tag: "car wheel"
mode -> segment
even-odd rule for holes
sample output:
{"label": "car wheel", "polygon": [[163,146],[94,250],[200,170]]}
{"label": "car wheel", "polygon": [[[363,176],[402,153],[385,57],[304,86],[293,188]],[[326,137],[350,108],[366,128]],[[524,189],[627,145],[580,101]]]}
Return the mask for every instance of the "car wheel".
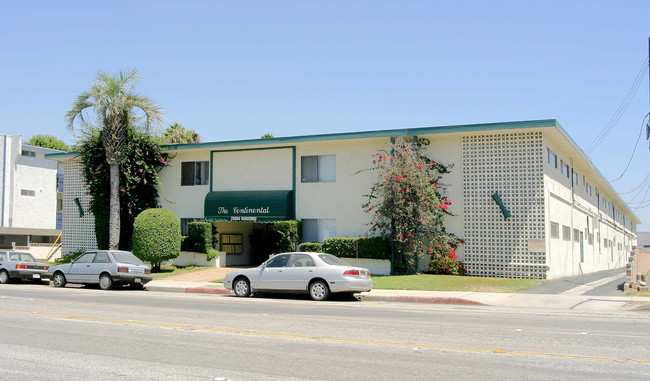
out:
{"label": "car wheel", "polygon": [[330,291],[327,285],[324,281],[320,280],[316,280],[310,284],[309,289],[310,296],[317,301],[323,301],[328,299],[330,295]]}
{"label": "car wheel", "polygon": [[52,279],[53,279],[53,283],[55,287],[63,287],[66,285],[67,281],[65,277],[61,272],[56,272],[58,273],[55,273]]}
{"label": "car wheel", "polygon": [[112,288],[113,284],[112,278],[107,274],[102,274],[99,279],[99,285],[102,290],[108,290]]}
{"label": "car wheel", "polygon": [[5,270],[1,270],[0,273],[0,283],[3,284],[9,283],[10,279],[7,271]]}
{"label": "car wheel", "polygon": [[251,292],[250,284],[248,280],[245,278],[240,278],[236,279],[233,285],[233,289],[236,296],[241,297],[246,297],[250,296]]}

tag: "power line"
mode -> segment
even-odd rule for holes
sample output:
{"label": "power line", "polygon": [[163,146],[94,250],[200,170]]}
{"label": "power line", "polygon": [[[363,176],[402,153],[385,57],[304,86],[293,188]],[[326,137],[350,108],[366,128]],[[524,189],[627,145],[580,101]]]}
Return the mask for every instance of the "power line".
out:
{"label": "power line", "polygon": [[590,144],[585,151],[588,154],[600,145],[611,131],[626,110],[638,89],[647,72],[646,67],[648,60],[650,56],[644,60],[641,68],[636,76],[634,81],[623,100],[607,124]]}
{"label": "power line", "polygon": [[625,168],[619,177],[613,180],[610,180],[610,182],[614,182],[619,180],[623,177],[630,165],[632,161],[638,145],[640,139],[642,135],[642,133],[646,128],[646,119],[650,114],[649,112],[644,118],[641,125],[641,129],[637,138],[633,151],[629,160]]}

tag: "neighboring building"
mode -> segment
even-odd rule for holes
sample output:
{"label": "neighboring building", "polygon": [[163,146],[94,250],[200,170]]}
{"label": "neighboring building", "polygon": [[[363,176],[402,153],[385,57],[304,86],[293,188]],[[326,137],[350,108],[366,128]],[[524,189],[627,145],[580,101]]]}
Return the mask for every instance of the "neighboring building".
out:
{"label": "neighboring building", "polygon": [[61,226],[56,224],[59,217],[63,192],[62,185],[62,175],[59,170],[63,168],[63,164],[53,160],[45,159],[44,154],[61,153],[62,151],[22,144],[22,136],[0,135],[0,175],[1,179],[0,198],[0,249],[13,249],[32,252],[36,257],[41,258],[54,253],[58,247],[52,247],[61,232]]}
{"label": "neighboring building", "polygon": [[[636,227],[638,219],[555,119],[514,122],[418,128],[176,145],[165,146],[174,157],[160,175],[166,197],[176,203],[160,200],[158,204],[178,215],[184,233],[187,223],[196,220],[213,221],[219,233],[220,250],[227,252],[227,265],[251,265],[252,257],[250,236],[256,228],[263,233],[273,221],[295,219],[303,221],[303,241],[321,241],[332,236],[356,236],[366,233],[368,217],[361,207],[373,181],[370,155],[387,145],[391,138],[401,136],[427,138],[432,143],[426,147],[428,157],[455,166],[443,179],[447,195],[453,202],[445,224],[448,231],[466,240],[457,252],[472,275],[523,278],[553,278],[624,266],[630,252],[636,245]],[[79,160],[68,160],[65,167],[66,185],[64,197],[64,253],[94,246],[91,216],[69,212],[74,197],[87,209],[88,197],[82,181],[67,182],[80,171]],[[507,220],[493,196],[496,192],[511,215]],[[47,157],[62,160],[71,154],[54,154]]]}
{"label": "neighboring building", "polygon": [[637,246],[640,247],[646,248],[646,249],[650,248],[650,232],[638,232],[637,234],[638,238],[638,242]]}

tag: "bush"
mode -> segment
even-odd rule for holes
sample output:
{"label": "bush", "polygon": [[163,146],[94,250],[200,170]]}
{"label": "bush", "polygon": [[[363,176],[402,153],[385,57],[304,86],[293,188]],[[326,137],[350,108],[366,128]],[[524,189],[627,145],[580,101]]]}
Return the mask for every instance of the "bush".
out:
{"label": "bush", "polygon": [[192,222],[188,224],[188,236],[183,242],[182,246],[183,250],[206,254],[213,248],[212,245],[213,236],[212,229],[212,224],[208,222]]}
{"label": "bush", "polygon": [[429,267],[429,273],[434,274],[459,275],[466,275],[467,272],[463,265],[456,258],[452,258],[451,256],[443,254],[433,253],[431,261]]}
{"label": "bush", "polygon": [[359,250],[359,258],[384,259],[390,259],[390,243],[387,237],[365,237],[358,239]]}
{"label": "bush", "polygon": [[357,257],[357,243],[358,239],[349,237],[332,237],[324,240],[323,247],[323,251],[330,254],[334,255],[338,257]]}
{"label": "bush", "polygon": [[179,220],[174,213],[163,209],[154,208],[145,210],[136,217],[133,229],[132,244],[133,252],[139,259],[152,263],[152,270],[155,272],[159,271],[161,262],[176,258],[180,253],[181,239],[180,224]]}
{"label": "bush", "polygon": [[298,243],[300,238],[299,234],[300,230],[300,222],[293,220],[288,221],[283,221],[275,222],[272,226],[271,233],[272,231],[271,240],[273,243],[275,253],[290,252],[294,251],[296,246]]}
{"label": "bush", "polygon": [[305,252],[323,252],[323,244],[319,243],[308,242],[300,244],[300,251]]}
{"label": "bush", "polygon": [[340,257],[379,259],[390,259],[390,247],[388,239],[384,237],[366,237],[362,238],[342,237],[333,237],[325,240],[323,244],[323,252],[331,254]]}

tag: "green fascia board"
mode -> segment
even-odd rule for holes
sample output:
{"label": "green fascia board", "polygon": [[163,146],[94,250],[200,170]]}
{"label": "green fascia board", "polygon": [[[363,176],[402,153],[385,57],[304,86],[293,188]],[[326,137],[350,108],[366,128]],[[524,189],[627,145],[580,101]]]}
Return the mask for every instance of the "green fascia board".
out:
{"label": "green fascia board", "polygon": [[258,145],[266,145],[307,142],[309,142],[385,137],[404,136],[432,134],[490,131],[494,130],[517,129],[548,127],[556,127],[558,124],[555,119],[546,119],[542,120],[505,122],[478,124],[425,127],[354,132],[323,134],[296,136],[272,138],[268,139],[254,139],[214,142],[163,145],[162,147],[167,150],[177,150],[213,148],[239,146]]}
{"label": "green fascia board", "polygon": [[204,205],[204,218],[209,221],[263,222],[269,222],[287,220],[293,218],[293,211],[294,203],[293,191],[289,190],[283,190],[281,191],[218,191],[210,192],[206,195]]}

